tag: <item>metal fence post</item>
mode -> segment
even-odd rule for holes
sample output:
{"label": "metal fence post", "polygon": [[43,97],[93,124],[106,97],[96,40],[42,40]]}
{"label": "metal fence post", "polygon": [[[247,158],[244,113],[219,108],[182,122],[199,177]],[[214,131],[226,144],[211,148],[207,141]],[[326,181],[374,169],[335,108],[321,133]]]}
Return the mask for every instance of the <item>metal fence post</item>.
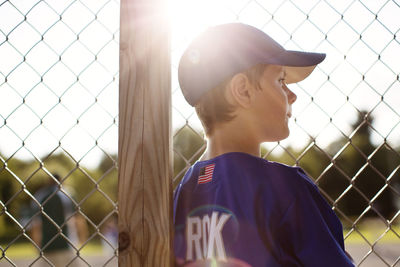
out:
{"label": "metal fence post", "polygon": [[170,266],[172,257],[172,237],[171,233],[172,221],[172,188],[171,181],[172,175],[171,122],[170,39],[165,0],[121,0],[120,39],[119,139],[119,266]]}

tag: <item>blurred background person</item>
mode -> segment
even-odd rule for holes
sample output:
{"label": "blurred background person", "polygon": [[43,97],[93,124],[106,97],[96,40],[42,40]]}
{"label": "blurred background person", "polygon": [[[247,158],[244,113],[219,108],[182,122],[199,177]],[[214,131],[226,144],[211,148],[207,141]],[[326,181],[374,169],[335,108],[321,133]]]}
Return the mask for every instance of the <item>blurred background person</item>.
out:
{"label": "blurred background person", "polygon": [[[35,216],[31,223],[30,229],[32,239],[40,248],[45,258],[55,266],[79,266],[80,261],[71,245],[75,246],[87,239],[87,226],[85,220],[79,213],[75,213],[76,207],[70,197],[64,192],[60,190],[59,185],[61,183],[59,174],[53,174],[53,177],[47,180],[39,190],[34,195],[37,202],[32,201],[31,205],[31,209]],[[38,213],[41,205],[43,211]],[[49,264],[42,262],[47,266]],[[58,232],[61,228],[61,233]]]}
{"label": "blurred background person", "polygon": [[105,223],[102,228],[102,233],[105,238],[106,239],[101,239],[103,252],[103,255],[108,257],[109,258],[110,258],[115,255],[115,250],[118,246],[118,226],[117,215],[113,214]]}

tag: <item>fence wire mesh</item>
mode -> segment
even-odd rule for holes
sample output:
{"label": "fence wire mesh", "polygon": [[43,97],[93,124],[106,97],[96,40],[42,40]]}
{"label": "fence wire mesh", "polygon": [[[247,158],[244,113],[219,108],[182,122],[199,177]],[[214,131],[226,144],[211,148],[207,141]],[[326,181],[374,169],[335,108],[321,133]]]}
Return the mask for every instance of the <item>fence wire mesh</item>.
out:
{"label": "fence wire mesh", "polygon": [[[77,1],[0,1],[0,204],[0,245],[1,253],[0,266],[58,266],[45,250],[60,239],[66,240],[73,253],[67,264],[89,266],[116,265],[117,252],[115,222],[117,215],[117,168],[116,164],[118,113],[117,101],[118,75],[119,1]],[[325,52],[329,55],[308,80],[292,86],[298,97],[294,106],[290,137],[282,142],[263,145],[262,153],[265,158],[303,167],[314,180],[344,224],[346,247],[359,266],[398,266],[400,261],[400,146],[400,86],[399,81],[400,61],[399,24],[400,8],[397,1],[273,1],[257,0],[217,1],[171,0],[173,80],[174,184],[178,182],[190,165],[199,158],[206,145],[200,124],[193,109],[184,102],[177,81],[177,62],[184,48],[197,33],[208,26],[222,22],[242,21],[264,30],[288,49],[311,50]],[[37,241],[37,227],[40,223],[55,228],[56,232],[44,245]],[[60,223],[48,211],[54,198],[63,202],[65,217]]]}
{"label": "fence wire mesh", "polygon": [[[264,158],[302,167],[314,180],[344,225],[345,246],[358,266],[400,266],[400,145],[400,88],[399,79],[400,63],[399,22],[400,10],[399,1],[326,1],[322,0],[302,1],[285,0],[281,1],[249,0],[227,1],[176,1],[172,9],[173,29],[173,79],[176,79],[179,56],[193,37],[207,26],[227,22],[240,21],[264,30],[287,49],[326,52],[327,58],[307,80],[289,87],[299,96],[293,106],[294,119],[289,123],[291,133],[288,139],[277,143],[264,143],[261,151]],[[173,115],[175,170],[174,186],[178,183],[188,168],[200,157],[206,146],[201,126],[194,109],[184,102],[177,80],[173,81]]]}
{"label": "fence wire mesh", "polygon": [[116,155],[118,135],[118,101],[119,2],[111,0],[99,1],[0,1],[0,202],[1,206],[0,219],[0,266],[117,266],[117,174]]}

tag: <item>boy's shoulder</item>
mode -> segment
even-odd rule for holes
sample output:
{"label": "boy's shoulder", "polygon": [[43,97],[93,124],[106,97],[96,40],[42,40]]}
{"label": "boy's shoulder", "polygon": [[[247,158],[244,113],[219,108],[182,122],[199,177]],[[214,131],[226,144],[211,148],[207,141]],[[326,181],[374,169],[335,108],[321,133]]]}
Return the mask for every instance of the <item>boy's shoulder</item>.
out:
{"label": "boy's shoulder", "polygon": [[224,160],[227,167],[237,169],[242,169],[245,171],[252,172],[256,174],[256,179],[265,180],[279,181],[295,185],[303,184],[308,185],[315,187],[316,186],[313,181],[300,166],[292,166],[282,163],[268,160],[264,158],[255,156],[245,153],[237,152],[224,154],[226,157],[221,158]]}
{"label": "boy's shoulder", "polygon": [[190,178],[195,178],[202,168],[213,165],[213,173],[218,176],[227,176],[230,181],[236,177],[239,179],[246,177],[247,181],[246,182],[258,184],[262,186],[281,186],[294,191],[298,191],[302,187],[306,187],[310,186],[316,188],[315,184],[308,176],[302,168],[297,166],[290,166],[282,163],[266,160],[264,158],[241,152],[229,152],[208,160],[198,161],[190,167],[185,176],[183,183],[188,182]]}
{"label": "boy's shoulder", "polygon": [[307,192],[313,194],[319,192],[318,188],[314,182],[306,173],[301,167],[297,166],[290,166],[282,163],[271,161],[265,162],[265,171],[269,173],[264,177],[262,178],[268,186],[272,186],[276,188],[276,191],[280,192],[287,197],[292,200],[296,199],[300,197]]}
{"label": "boy's shoulder", "polygon": [[316,186],[314,182],[313,181],[300,166],[290,166],[282,163],[276,162],[270,161],[272,162],[268,162],[273,166],[273,168],[280,172],[287,175],[282,175],[284,180],[286,176],[287,182],[296,183],[300,183],[308,185],[315,187]]}

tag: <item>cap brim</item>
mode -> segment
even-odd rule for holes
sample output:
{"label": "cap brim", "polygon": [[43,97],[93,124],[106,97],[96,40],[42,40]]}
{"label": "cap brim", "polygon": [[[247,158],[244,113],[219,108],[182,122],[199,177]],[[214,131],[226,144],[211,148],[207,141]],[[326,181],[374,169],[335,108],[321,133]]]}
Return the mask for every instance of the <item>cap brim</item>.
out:
{"label": "cap brim", "polygon": [[308,77],[319,63],[321,63],[325,58],[327,54],[320,53],[316,53],[296,51],[286,51],[274,57],[273,61],[275,64],[285,66],[286,72],[286,77],[285,79],[287,84],[296,83],[301,81]]}
{"label": "cap brim", "polygon": [[295,67],[285,66],[286,73],[285,82],[288,84],[296,83],[301,81],[308,77],[313,71],[317,65],[312,65],[314,66],[300,67]]}

